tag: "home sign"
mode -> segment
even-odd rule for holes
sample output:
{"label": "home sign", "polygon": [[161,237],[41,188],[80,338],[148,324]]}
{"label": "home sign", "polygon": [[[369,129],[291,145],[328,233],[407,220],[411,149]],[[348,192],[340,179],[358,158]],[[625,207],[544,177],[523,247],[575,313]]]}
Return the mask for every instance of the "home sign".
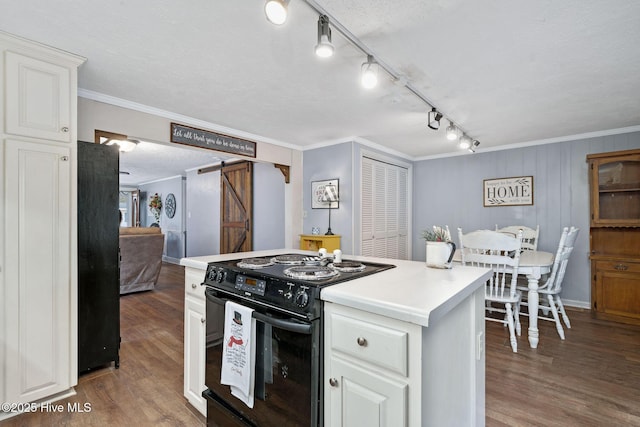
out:
{"label": "home sign", "polygon": [[484,194],[483,198],[484,202],[484,207],[507,206],[528,205],[533,205],[533,176],[524,176],[520,177],[515,177],[492,179],[484,180]]}

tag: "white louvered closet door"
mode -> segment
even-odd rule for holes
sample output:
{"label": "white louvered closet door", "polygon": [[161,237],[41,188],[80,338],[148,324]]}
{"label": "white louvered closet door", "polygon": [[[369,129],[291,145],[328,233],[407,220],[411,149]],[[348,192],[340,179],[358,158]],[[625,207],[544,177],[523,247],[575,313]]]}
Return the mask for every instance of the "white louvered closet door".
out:
{"label": "white louvered closet door", "polygon": [[362,239],[361,246],[363,255],[399,259],[407,259],[409,254],[408,241],[408,169],[364,157],[362,161],[362,186],[361,190],[362,198]]}

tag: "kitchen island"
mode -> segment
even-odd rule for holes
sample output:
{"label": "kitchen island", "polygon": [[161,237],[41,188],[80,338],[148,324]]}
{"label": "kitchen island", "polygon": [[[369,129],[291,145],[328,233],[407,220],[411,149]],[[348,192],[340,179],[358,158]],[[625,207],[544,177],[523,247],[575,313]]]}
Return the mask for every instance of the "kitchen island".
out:
{"label": "kitchen island", "polygon": [[[415,426],[438,425],[484,425],[484,284],[490,270],[457,266],[450,270],[430,269],[420,262],[345,256],[345,259],[394,264],[396,268],[321,289],[321,297],[324,302],[324,425],[400,425]],[[199,290],[208,262],[234,259],[240,257],[260,257],[288,253],[312,254],[297,250],[273,250],[182,259],[181,264],[185,266],[185,282],[187,295]],[[188,394],[187,381],[194,381],[199,367],[190,366],[205,361],[194,357],[205,352],[193,347],[204,344],[204,330],[188,332],[187,313],[185,309],[185,395],[191,400],[195,393]],[[195,384],[191,388],[202,391],[202,385]],[[189,337],[196,339],[188,344]]]}

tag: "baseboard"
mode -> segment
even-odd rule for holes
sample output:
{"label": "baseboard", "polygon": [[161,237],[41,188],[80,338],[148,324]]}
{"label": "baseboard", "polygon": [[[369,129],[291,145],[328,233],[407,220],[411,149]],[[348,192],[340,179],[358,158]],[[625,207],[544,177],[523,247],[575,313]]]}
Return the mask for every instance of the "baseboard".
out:
{"label": "baseboard", "polygon": [[572,300],[568,300],[564,298],[562,298],[562,302],[565,307],[570,307],[583,309],[590,310],[591,306],[589,302],[578,301]]}
{"label": "baseboard", "polygon": [[164,262],[170,263],[173,264],[180,265],[180,259],[166,256],[163,255],[162,260]]}

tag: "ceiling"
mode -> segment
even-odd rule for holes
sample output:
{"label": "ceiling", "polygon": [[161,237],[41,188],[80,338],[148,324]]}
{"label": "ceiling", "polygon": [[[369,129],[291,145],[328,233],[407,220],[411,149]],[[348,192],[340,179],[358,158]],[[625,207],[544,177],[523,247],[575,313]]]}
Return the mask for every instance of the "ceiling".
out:
{"label": "ceiling", "polygon": [[120,178],[119,182],[121,187],[136,187],[142,184],[173,177],[184,175],[186,171],[206,166],[218,164],[222,161],[233,160],[228,156],[209,150],[205,150],[172,144],[164,144],[140,140],[135,149],[129,152],[121,152],[119,157],[120,173]]}
{"label": "ceiling", "polygon": [[445,136],[446,119],[437,132],[426,128],[428,105],[404,86],[406,81],[472,138],[482,142],[477,152],[597,133],[640,128],[640,3],[636,0],[581,0],[516,2],[508,0],[408,0],[401,2],[385,0],[316,0],[319,7],[361,41],[379,60],[394,69],[398,79],[381,72],[381,84],[373,90],[363,89],[358,83],[360,67],[367,57],[333,28],[334,57],[323,59],[314,56],[318,13],[303,0],[290,0],[288,22],[278,27],[265,20],[262,0],[192,0],[188,2],[128,0],[113,2],[98,1],[0,0],[0,29],[87,57],[78,74],[81,94],[106,95],[255,135],[255,139],[304,149],[352,139],[373,144],[412,160],[462,153]]}

